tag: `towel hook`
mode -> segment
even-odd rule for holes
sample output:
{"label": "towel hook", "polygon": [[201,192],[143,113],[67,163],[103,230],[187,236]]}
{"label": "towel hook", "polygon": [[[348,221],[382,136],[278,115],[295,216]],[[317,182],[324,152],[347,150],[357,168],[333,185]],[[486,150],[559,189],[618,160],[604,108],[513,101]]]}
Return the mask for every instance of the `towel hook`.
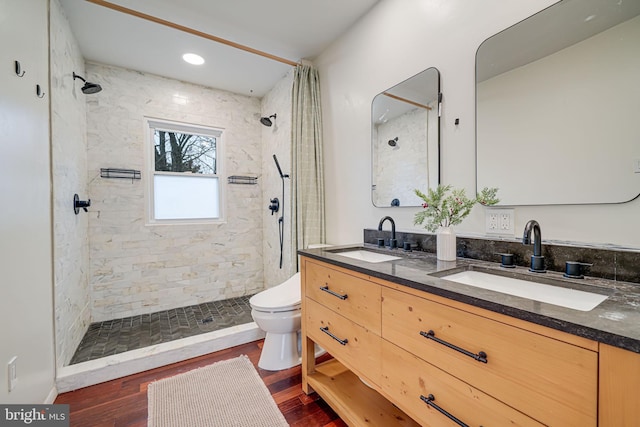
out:
{"label": "towel hook", "polygon": [[22,70],[21,65],[19,61],[16,60],[14,61],[15,65],[15,72],[18,77],[23,77],[26,71]]}

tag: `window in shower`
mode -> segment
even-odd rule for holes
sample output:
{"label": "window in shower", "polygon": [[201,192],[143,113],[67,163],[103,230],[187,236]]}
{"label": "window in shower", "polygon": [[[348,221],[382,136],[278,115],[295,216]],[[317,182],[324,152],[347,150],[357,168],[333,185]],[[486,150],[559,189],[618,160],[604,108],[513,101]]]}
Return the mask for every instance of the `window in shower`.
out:
{"label": "window in shower", "polygon": [[149,183],[149,215],[151,222],[159,223],[170,222],[182,222],[221,221],[223,217],[222,212],[222,189],[220,157],[222,131],[218,129],[186,124],[148,119],[149,141],[148,159],[152,176]]}

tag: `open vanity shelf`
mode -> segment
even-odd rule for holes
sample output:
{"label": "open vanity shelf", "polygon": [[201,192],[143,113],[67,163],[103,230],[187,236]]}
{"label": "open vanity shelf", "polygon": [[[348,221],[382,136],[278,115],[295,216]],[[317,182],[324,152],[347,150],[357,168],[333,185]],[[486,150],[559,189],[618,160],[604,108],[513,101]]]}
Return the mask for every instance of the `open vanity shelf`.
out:
{"label": "open vanity shelf", "polygon": [[410,426],[420,426],[416,422],[377,392],[363,383],[356,375],[334,358],[314,367],[316,372],[307,375],[307,382],[334,410],[342,419],[350,425],[359,425],[365,423],[369,426],[375,427]]}

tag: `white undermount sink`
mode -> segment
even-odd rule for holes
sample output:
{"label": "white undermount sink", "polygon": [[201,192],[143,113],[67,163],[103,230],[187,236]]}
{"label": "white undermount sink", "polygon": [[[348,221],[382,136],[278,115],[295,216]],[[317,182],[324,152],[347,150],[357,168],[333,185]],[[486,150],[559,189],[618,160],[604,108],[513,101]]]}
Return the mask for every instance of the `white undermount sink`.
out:
{"label": "white undermount sink", "polygon": [[438,275],[440,278],[480,288],[551,304],[580,311],[590,311],[609,297],[606,295],[547,284],[473,270],[465,270],[450,274]]}
{"label": "white undermount sink", "polygon": [[343,256],[362,261],[373,263],[377,263],[401,259],[401,257],[394,256],[363,250],[351,250],[353,251],[337,252],[333,252],[337,255]]}

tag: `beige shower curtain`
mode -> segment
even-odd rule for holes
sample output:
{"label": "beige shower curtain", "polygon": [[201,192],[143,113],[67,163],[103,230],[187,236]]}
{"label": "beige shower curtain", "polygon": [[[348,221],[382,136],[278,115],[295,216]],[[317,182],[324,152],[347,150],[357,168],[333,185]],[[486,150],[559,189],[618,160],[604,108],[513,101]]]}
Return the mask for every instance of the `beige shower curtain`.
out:
{"label": "beige shower curtain", "polygon": [[319,78],[317,70],[307,65],[297,65],[294,74],[292,102],[292,163],[293,167],[292,182],[292,229],[292,265],[297,270],[298,261],[297,250],[305,248],[310,244],[325,242],[324,186],[323,169],[322,122],[321,112]]}

